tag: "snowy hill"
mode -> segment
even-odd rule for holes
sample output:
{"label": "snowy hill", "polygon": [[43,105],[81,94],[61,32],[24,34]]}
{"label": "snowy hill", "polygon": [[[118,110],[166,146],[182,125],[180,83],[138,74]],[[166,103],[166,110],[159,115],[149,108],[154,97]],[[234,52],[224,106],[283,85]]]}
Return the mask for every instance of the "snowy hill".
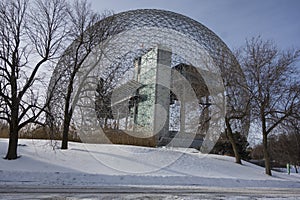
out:
{"label": "snowy hill", "polygon": [[[273,172],[273,178],[264,174],[264,168],[248,163],[244,161],[242,166],[234,163],[234,158],[224,156],[201,154],[197,150],[187,149],[148,148],[144,147],[96,144],[69,143],[69,150],[60,150],[49,141],[37,140],[20,140],[18,150],[21,158],[11,161],[0,159],[0,185],[54,185],[91,186],[116,185],[144,185],[185,186],[207,186],[230,187],[287,187],[300,188],[300,176],[296,174],[288,175],[284,173]],[[6,152],[8,143],[7,139],[0,139],[0,153],[3,157]]]}

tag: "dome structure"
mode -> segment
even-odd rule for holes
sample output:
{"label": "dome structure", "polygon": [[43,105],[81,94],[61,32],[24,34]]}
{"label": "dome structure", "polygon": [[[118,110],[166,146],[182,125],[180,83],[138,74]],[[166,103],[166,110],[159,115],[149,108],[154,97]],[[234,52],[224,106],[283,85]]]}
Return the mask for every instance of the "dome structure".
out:
{"label": "dome structure", "polygon": [[[76,75],[72,99],[72,105],[74,109],[73,122],[83,142],[112,142],[109,134],[115,135],[122,133],[131,137],[146,140],[150,138],[154,141],[154,146],[160,145],[167,146],[198,147],[204,152],[210,152],[224,128],[224,117],[231,112],[226,96],[233,90],[238,90],[239,99],[248,99],[247,93],[236,83],[246,83],[241,68],[232,53],[226,45],[216,34],[200,23],[188,17],[170,11],[151,9],[141,9],[119,13],[99,21],[92,29],[97,30],[99,33],[94,41],[93,50],[87,57]],[[49,88],[55,88],[53,92],[55,98],[51,102],[50,109],[58,122],[63,115],[64,97],[71,70],[70,51],[66,51],[65,55],[60,61],[55,69],[51,79]],[[248,134],[249,124],[249,119],[245,119],[240,125],[240,129],[244,134]],[[108,23],[109,27],[104,34],[103,29]],[[246,109],[247,104],[238,106]],[[72,49],[74,43],[67,49]]]}

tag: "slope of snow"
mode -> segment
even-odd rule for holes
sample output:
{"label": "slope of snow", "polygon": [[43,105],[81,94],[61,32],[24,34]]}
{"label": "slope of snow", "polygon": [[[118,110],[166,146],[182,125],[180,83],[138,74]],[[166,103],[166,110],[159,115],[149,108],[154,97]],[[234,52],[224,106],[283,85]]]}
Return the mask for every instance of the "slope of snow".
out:
{"label": "slope of snow", "polygon": [[[207,186],[230,187],[287,187],[300,188],[300,176],[296,174],[288,175],[284,173],[274,172],[272,177],[265,175],[263,168],[244,161],[242,166],[234,163],[234,158],[223,156],[202,154],[195,150],[191,149],[148,148],[142,147],[120,145],[69,143],[69,150],[61,150],[52,145],[50,141],[44,140],[20,140],[18,150],[21,158],[14,160],[8,160],[0,159],[0,185],[61,185],[84,186],[123,185],[150,185],[179,186]],[[6,152],[8,143],[7,139],[0,139],[0,153],[3,157]]]}

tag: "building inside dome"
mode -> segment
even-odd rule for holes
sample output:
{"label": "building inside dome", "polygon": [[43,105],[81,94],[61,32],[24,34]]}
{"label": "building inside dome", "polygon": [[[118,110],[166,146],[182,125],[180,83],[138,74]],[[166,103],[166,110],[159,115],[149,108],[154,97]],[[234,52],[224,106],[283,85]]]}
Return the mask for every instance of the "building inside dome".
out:
{"label": "building inside dome", "polygon": [[[224,119],[226,112],[226,93],[229,82],[246,81],[235,75],[241,73],[241,69],[234,56],[224,42],[214,33],[199,22],[174,12],[152,9],[141,9],[119,13],[98,22],[94,27],[98,32],[92,53],[88,56],[75,79],[72,101],[72,106],[74,110],[73,123],[82,141],[89,143],[116,143],[149,146],[170,146],[195,147],[206,152],[211,149],[224,129]],[[66,84],[65,80],[58,78],[62,75],[70,73],[68,66],[72,64],[68,54],[60,61],[55,69],[50,82],[49,88],[56,84],[55,94],[58,98],[52,101],[50,106],[58,124],[63,115],[62,108],[65,103],[63,100]],[[249,128],[249,120],[240,126],[246,133]],[[102,32],[108,20],[111,27]],[[248,98],[242,90],[240,94],[242,98]],[[229,72],[233,74],[230,79],[225,74]],[[127,140],[117,139],[123,137]]]}

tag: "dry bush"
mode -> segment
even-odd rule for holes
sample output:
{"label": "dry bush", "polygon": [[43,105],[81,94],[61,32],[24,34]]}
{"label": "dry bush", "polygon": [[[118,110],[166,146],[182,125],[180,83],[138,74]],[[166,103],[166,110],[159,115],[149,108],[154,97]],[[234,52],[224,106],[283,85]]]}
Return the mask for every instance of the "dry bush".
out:
{"label": "dry bush", "polygon": [[146,138],[140,138],[130,135],[123,131],[107,128],[105,129],[104,129],[102,134],[100,134],[90,135],[87,142],[91,143],[104,144],[117,144],[132,145],[150,147],[155,147],[156,145],[156,140],[155,136]]}
{"label": "dry bush", "polygon": [[0,138],[8,138],[9,134],[9,129],[8,125],[2,122],[0,122]]}
{"label": "dry bush", "polygon": [[[144,138],[140,138],[132,136],[120,130],[108,129],[104,129],[104,135],[97,135],[90,140],[94,143],[105,144],[113,144],[134,145],[139,146],[154,147],[157,145],[155,137]],[[33,125],[26,125],[22,130],[21,128],[19,138],[26,139],[41,139],[62,140],[62,134],[61,129],[57,128],[55,130],[57,131],[51,131],[49,127]],[[69,140],[76,142],[82,142],[75,128],[71,126],[69,133]],[[9,134],[9,129],[7,124],[0,123],[0,138],[8,138]]]}
{"label": "dry bush", "polygon": [[[19,137],[25,139],[36,139],[55,140],[62,140],[62,132],[59,130],[61,129],[54,129],[58,131],[51,131],[49,127],[45,126],[27,125],[22,129],[20,130]],[[69,136],[70,141],[78,142],[82,142],[81,141],[75,129],[71,128],[70,127]]]}
{"label": "dry bush", "polygon": [[[108,143],[117,144],[130,145],[143,146],[150,147],[154,147],[157,145],[155,136],[146,138],[140,138],[132,136],[123,131],[119,130],[109,129],[104,129],[105,136],[106,137],[103,136],[101,140],[103,141],[105,141],[105,137],[107,142],[104,143]],[[101,141],[99,142],[102,143]],[[110,141],[107,141],[108,140]]]}

